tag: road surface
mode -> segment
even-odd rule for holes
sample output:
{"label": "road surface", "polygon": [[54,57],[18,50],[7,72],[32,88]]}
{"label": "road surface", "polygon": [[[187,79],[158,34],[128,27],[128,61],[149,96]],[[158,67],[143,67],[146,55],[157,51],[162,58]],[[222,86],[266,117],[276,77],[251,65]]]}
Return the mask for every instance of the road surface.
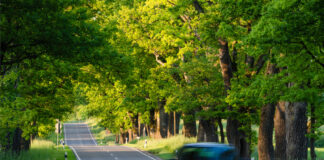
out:
{"label": "road surface", "polygon": [[64,123],[64,132],[66,145],[67,145],[72,149],[78,160],[160,160],[153,156],[146,153],[140,151],[134,148],[121,146],[98,146],[89,129],[86,123]]}

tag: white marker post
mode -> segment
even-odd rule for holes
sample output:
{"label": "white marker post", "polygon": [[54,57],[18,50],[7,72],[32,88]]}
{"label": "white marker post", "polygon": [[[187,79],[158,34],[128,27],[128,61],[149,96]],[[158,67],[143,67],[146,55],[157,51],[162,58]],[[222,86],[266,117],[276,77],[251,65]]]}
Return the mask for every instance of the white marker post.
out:
{"label": "white marker post", "polygon": [[144,147],[145,149],[147,146],[147,140],[145,140]]}
{"label": "white marker post", "polygon": [[64,154],[65,160],[68,160],[67,156],[67,152],[65,152],[65,156]]}

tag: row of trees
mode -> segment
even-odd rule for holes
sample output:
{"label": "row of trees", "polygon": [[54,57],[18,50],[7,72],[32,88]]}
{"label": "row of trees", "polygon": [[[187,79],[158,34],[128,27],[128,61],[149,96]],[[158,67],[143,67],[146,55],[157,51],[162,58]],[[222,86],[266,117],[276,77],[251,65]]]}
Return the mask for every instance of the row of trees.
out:
{"label": "row of trees", "polygon": [[33,0],[5,0],[0,2],[0,35],[1,41],[0,64],[0,151],[13,151],[18,153],[22,150],[28,150],[32,139],[36,136],[46,136],[54,130],[57,119],[64,119],[68,113],[72,111],[75,101],[76,92],[74,91],[73,84],[78,78],[80,67],[93,62],[102,62],[96,59],[105,59],[110,53],[99,50],[104,47],[108,48],[101,30],[100,26],[92,20],[93,16],[91,5],[93,2],[84,1],[62,0],[43,1]]}
{"label": "row of trees", "polygon": [[[121,66],[117,72],[118,76],[109,70],[103,70],[90,66],[83,68],[84,72],[95,76],[98,83],[79,83],[78,88],[83,91],[87,101],[80,109],[85,113],[99,118],[103,126],[120,135],[120,144],[127,136],[130,140],[135,136],[143,134],[143,126],[151,137],[164,138],[178,133],[179,115],[184,121],[183,134],[187,137],[197,137],[198,141],[224,142],[226,138],[228,142],[235,145],[240,152],[241,157],[249,157],[253,146],[258,145],[259,159],[307,159],[308,136],[312,147],[317,134],[316,129],[323,124],[323,66],[323,7],[320,1],[313,0],[305,1],[265,1],[197,0],[182,1],[178,0],[145,0],[147,1],[100,2],[96,21],[102,25],[108,27],[109,41],[122,56],[121,60],[127,61],[127,66]],[[251,128],[252,125],[259,125],[258,137]],[[226,132],[221,122],[227,121]],[[273,132],[275,132],[275,149],[273,145]],[[195,125],[199,119],[198,133]],[[312,158],[316,157],[312,148]]]}
{"label": "row of trees", "polygon": [[[249,158],[252,147],[258,144],[259,159],[307,159],[307,138],[310,137],[310,146],[314,146],[314,141],[318,135],[317,128],[323,124],[323,81],[324,77],[323,30],[323,4],[318,0],[269,1],[265,0],[178,0],[72,1],[65,0],[42,2],[32,0],[1,1],[1,70],[0,143],[3,148],[13,149],[19,138],[29,139],[32,134],[41,134],[53,125],[55,119],[60,119],[76,105],[85,116],[99,117],[101,125],[120,136],[120,143],[124,142],[127,136],[129,140],[138,135],[147,134],[154,138],[165,138],[179,133],[180,116],[184,123],[182,133],[187,137],[197,137],[197,141],[226,142],[236,145],[241,157]],[[258,136],[251,128],[252,124],[259,126]],[[273,132],[275,132],[275,149],[273,145]],[[315,158],[314,147],[311,156]],[[226,128],[221,124],[226,121]],[[199,126],[195,128],[198,120]]]}

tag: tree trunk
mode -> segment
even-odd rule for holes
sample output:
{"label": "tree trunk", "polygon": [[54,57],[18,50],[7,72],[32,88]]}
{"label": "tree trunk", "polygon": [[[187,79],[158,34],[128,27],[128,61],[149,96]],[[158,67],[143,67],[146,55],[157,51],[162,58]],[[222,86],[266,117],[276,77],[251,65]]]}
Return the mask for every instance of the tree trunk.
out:
{"label": "tree trunk", "polygon": [[29,150],[30,146],[30,141],[25,139],[25,138],[22,137],[22,130],[20,128],[16,128],[13,133],[12,135],[13,135],[12,143],[11,148],[12,146],[11,150],[17,153],[18,153],[23,150]]}
{"label": "tree trunk", "polygon": [[160,131],[159,129],[161,137],[162,138],[167,138],[168,134],[168,124],[169,120],[168,119],[168,115],[165,111],[164,107],[165,103],[165,101],[162,101],[161,104],[159,114],[160,124],[159,122]]}
{"label": "tree trunk", "polygon": [[289,160],[302,160],[307,159],[307,140],[306,136],[307,132],[307,115],[306,117],[307,103],[305,102],[293,102],[289,103],[286,103],[286,134],[287,146],[286,150],[287,158]]}
{"label": "tree trunk", "polygon": [[128,142],[132,141],[135,137],[134,137],[133,133],[134,133],[132,129],[129,129],[128,132]]}
{"label": "tree trunk", "polygon": [[200,117],[198,128],[197,142],[205,142],[206,140],[205,136],[206,138],[206,136],[204,128],[202,122],[203,124],[202,120],[203,121]]}
{"label": "tree trunk", "polygon": [[115,144],[118,144],[119,142],[119,133],[116,133],[115,136]]}
{"label": "tree trunk", "polygon": [[139,122],[139,115],[137,114],[133,117],[132,118],[132,137],[135,138],[138,136],[139,136],[139,124],[138,126]]}
{"label": "tree trunk", "polygon": [[197,133],[196,128],[196,126],[195,115],[191,113],[192,114],[184,114],[183,119],[184,123],[183,128],[184,126],[184,136],[187,137],[195,137]]}
{"label": "tree trunk", "polygon": [[[267,104],[261,108],[260,123],[258,141],[258,153],[259,159],[270,160],[274,159],[273,137],[274,118],[275,108],[275,104]],[[266,75],[269,76],[273,75],[273,74],[277,73],[277,69],[275,65],[269,62],[267,66]]]}
{"label": "tree trunk", "polygon": [[179,134],[180,128],[180,120],[181,114],[179,113],[175,113],[176,118],[175,119],[176,122],[174,123],[176,123],[175,134]]}
{"label": "tree trunk", "polygon": [[126,138],[128,138],[128,132],[123,130],[124,129],[120,128],[120,135],[119,140],[119,144],[125,144],[126,142]]}
{"label": "tree trunk", "polygon": [[284,160],[286,160],[286,143],[287,145],[286,138],[286,134],[285,115],[285,103],[287,102],[279,102],[276,107],[274,120],[275,136],[275,144],[276,142],[275,149],[275,159]]}
{"label": "tree trunk", "polygon": [[274,122],[273,122],[275,106],[274,104],[267,104],[261,108],[260,123],[258,139],[258,155],[260,160],[273,160],[274,158],[273,139],[273,132]]}
{"label": "tree trunk", "polygon": [[[212,119],[204,120],[206,119],[201,118],[199,124],[199,128],[202,128],[201,132],[202,132],[201,134],[203,135],[203,139],[201,139],[202,141],[211,142],[217,142],[216,134],[216,130],[215,121]],[[198,138],[197,136],[197,140],[198,142]]]}
{"label": "tree trunk", "polygon": [[217,118],[218,125],[220,129],[221,141],[221,143],[225,143],[225,137],[223,128],[222,119],[221,118]]}
{"label": "tree trunk", "polygon": [[149,136],[153,138],[161,138],[160,129],[160,124],[159,111],[154,111],[156,110],[152,109],[150,111],[150,120],[149,129],[148,133],[149,131]]}
{"label": "tree trunk", "polygon": [[315,133],[315,128],[314,126],[316,121],[314,120],[316,120],[315,117],[315,106],[313,105],[311,105],[311,119],[310,132],[312,135],[310,139],[310,150],[311,158],[312,160],[316,160],[315,145],[315,138],[313,136]]}
{"label": "tree trunk", "polygon": [[169,119],[168,117],[168,137],[174,136],[175,130],[175,123],[176,125],[175,121],[176,123],[175,118],[175,112],[170,112],[168,115]]}
{"label": "tree trunk", "polygon": [[[227,128],[226,126],[227,134],[227,138],[229,143],[234,145],[239,151],[241,159],[242,158],[249,158],[250,154],[249,153],[249,143],[247,143],[245,134],[241,131],[237,130],[241,127],[241,125],[238,120],[235,119],[231,116],[229,116],[227,120]],[[230,81],[233,76],[232,70],[231,59],[229,54],[228,43],[226,40],[219,38],[218,41],[220,46],[219,51],[220,65],[222,73],[226,95],[228,90],[230,90],[231,86],[231,85]],[[228,105],[228,110],[231,111],[233,110],[232,106]]]}

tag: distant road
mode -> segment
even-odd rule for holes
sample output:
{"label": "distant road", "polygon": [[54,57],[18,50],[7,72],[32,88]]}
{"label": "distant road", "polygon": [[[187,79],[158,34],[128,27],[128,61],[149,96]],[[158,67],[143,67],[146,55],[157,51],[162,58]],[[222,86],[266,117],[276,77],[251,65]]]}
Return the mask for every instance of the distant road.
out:
{"label": "distant road", "polygon": [[138,150],[134,148],[121,146],[98,146],[89,129],[86,123],[65,123],[64,126],[65,141],[68,146],[72,149],[76,156],[78,160],[159,160],[159,158],[149,155]]}

